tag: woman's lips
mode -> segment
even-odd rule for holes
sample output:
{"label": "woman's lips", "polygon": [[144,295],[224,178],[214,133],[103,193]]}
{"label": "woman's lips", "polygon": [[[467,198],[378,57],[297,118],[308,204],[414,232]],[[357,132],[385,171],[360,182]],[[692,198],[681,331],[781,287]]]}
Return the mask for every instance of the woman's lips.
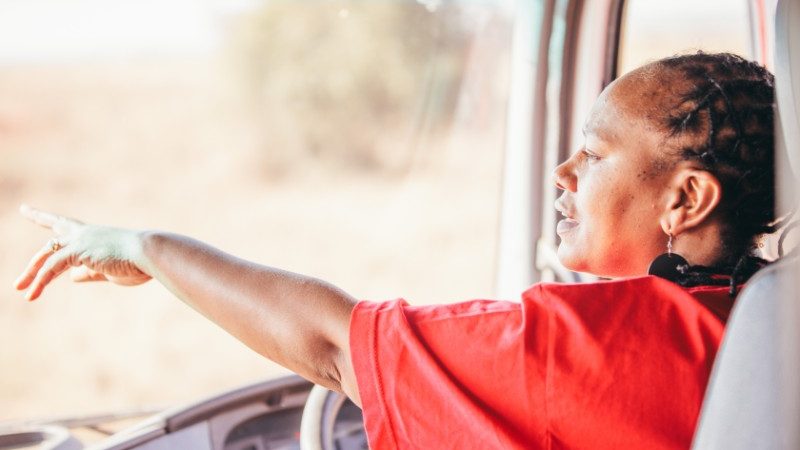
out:
{"label": "woman's lips", "polygon": [[557,225],[557,234],[561,235],[568,232],[578,226],[580,222],[570,218],[566,218],[559,221]]}

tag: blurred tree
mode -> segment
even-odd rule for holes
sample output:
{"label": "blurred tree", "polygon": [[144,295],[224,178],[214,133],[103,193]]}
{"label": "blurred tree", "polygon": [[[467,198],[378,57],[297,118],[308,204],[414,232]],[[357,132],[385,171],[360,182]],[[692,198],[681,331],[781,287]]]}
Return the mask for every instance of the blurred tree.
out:
{"label": "blurred tree", "polygon": [[263,123],[266,163],[286,168],[300,156],[310,156],[323,161],[358,169],[390,171],[405,168],[415,151],[447,127],[455,109],[470,37],[452,2],[445,2],[434,8],[409,0],[328,0],[306,1],[277,0],[265,2],[261,8],[245,16],[237,26],[233,48],[242,68],[244,93]]}

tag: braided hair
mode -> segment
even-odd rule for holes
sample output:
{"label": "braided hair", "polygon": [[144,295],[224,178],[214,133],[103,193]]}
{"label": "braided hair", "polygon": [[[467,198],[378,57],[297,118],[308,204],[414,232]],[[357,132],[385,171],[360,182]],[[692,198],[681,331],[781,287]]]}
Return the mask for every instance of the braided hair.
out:
{"label": "braided hair", "polygon": [[683,273],[675,282],[683,286],[712,285],[729,285],[731,297],[736,295],[738,286],[769,262],[754,254],[760,235],[772,233],[785,223],[776,216],[774,137],[774,76],[762,66],[729,53],[713,54],[699,53],[670,57],[654,63],[657,69],[666,70],[675,85],[670,88],[676,102],[656,117],[656,124],[667,133],[666,144],[675,150],[671,156],[680,160],[694,160],[718,179],[722,187],[722,198],[714,213],[723,225],[721,257],[711,266],[685,266],[678,269]]}

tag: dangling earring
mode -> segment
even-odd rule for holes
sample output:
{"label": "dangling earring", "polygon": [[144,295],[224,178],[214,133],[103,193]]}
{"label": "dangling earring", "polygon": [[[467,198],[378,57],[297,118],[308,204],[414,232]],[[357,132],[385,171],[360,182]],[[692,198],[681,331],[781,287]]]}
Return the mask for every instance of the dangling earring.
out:
{"label": "dangling earring", "polygon": [[667,247],[667,253],[662,254],[655,258],[651,263],[648,270],[648,274],[657,276],[674,282],[683,272],[688,263],[684,257],[672,252],[673,235],[670,232]]}

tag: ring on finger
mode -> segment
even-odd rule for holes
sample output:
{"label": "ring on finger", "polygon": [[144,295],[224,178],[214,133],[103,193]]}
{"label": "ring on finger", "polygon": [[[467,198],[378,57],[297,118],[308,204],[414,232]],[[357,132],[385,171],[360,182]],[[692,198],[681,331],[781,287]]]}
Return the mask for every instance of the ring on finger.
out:
{"label": "ring on finger", "polygon": [[52,238],[48,243],[49,246],[53,254],[65,246],[56,238]]}

